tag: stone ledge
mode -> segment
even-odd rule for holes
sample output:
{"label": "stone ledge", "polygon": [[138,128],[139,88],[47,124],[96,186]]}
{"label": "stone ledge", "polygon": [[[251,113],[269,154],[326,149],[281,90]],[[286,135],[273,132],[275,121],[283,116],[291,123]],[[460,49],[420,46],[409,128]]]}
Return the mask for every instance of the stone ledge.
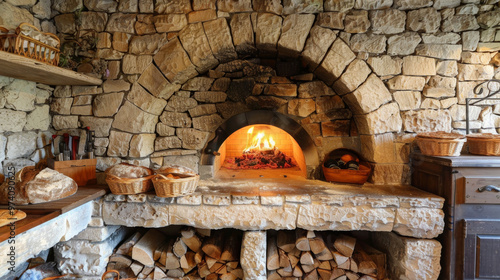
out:
{"label": "stone ledge", "polygon": [[[80,232],[85,229],[90,221],[93,207],[93,202],[89,202],[31,229],[16,236],[15,241],[16,265],[22,263],[42,251],[52,247],[61,241],[66,241],[72,238]],[[0,244],[0,255],[7,256],[12,245],[6,240]],[[6,261],[0,264],[0,276],[7,274],[9,265]]]}
{"label": "stone ledge", "polygon": [[435,238],[444,230],[443,198],[422,191],[410,186],[383,186],[366,184],[362,186],[334,184],[312,180],[274,180],[232,180],[228,181],[212,180],[202,180],[196,193],[189,196],[165,199],[157,197],[153,194],[140,195],[142,199],[128,198],[128,196],[110,194],[105,197],[102,210],[105,225],[116,225],[150,227],[163,227],[171,225],[188,225],[200,228],[218,229],[223,228],[234,228],[244,230],[289,229],[302,228],[310,230],[330,230],[343,231],[358,230],[390,232],[395,231],[402,235],[420,238]]}

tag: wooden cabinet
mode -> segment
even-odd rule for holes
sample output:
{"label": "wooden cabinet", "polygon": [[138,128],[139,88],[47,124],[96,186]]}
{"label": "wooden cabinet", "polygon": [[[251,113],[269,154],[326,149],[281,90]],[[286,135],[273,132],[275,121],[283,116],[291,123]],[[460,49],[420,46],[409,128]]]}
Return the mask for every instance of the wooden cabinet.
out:
{"label": "wooden cabinet", "polygon": [[412,185],[445,198],[445,204],[443,208],[445,215],[445,231],[437,238],[443,244],[442,259],[442,271],[439,279],[500,279],[500,208],[500,157],[463,155],[458,157],[436,157],[412,154]]}

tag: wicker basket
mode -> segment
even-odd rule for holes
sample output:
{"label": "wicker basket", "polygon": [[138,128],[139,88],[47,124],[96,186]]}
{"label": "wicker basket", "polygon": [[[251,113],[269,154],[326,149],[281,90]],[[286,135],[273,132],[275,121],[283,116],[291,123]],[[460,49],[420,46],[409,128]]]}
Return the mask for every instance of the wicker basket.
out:
{"label": "wicker basket", "polygon": [[492,134],[488,134],[484,134],[468,135],[467,137],[467,141],[469,149],[469,153],[478,155],[493,156],[500,156],[500,135]]}
{"label": "wicker basket", "polygon": [[463,145],[467,139],[445,139],[425,137],[421,137],[417,136],[416,141],[420,149],[422,154],[432,156],[460,156]]}
{"label": "wicker basket", "polygon": [[175,173],[170,174],[181,178],[176,179],[167,177],[165,174],[157,174],[153,176],[152,180],[155,190],[157,196],[162,197],[174,197],[188,195],[193,193],[197,189],[199,179],[199,175],[191,175]]}
{"label": "wicker basket", "polygon": [[[29,58],[35,59],[41,62],[57,66],[59,62],[60,50],[59,51],[60,41],[58,37],[51,33],[42,33],[33,25],[26,23],[21,23],[17,28],[15,33],[9,33],[9,30],[3,27],[0,27],[0,51],[4,51],[20,55]],[[30,29],[35,32],[37,37],[43,37],[54,43],[51,46],[36,39],[23,34],[23,30]]]}
{"label": "wicker basket", "polygon": [[[110,167],[105,171],[106,177],[106,181],[110,189],[113,194],[135,194],[147,192],[153,188],[152,179],[154,175],[150,173],[151,175],[146,176],[138,178],[127,178],[119,177],[109,173]],[[136,166],[138,167],[150,170],[149,168],[141,166]]]}

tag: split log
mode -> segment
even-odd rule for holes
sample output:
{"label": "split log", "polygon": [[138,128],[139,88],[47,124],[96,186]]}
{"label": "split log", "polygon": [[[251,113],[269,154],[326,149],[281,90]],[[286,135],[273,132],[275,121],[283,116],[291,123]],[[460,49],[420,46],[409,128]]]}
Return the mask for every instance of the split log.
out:
{"label": "split log", "polygon": [[315,269],[314,265],[302,265],[301,267],[304,273],[308,273]]}
{"label": "split log", "polygon": [[339,253],[340,252],[333,251],[332,253],[336,264],[337,264],[337,267],[345,263],[349,260],[349,258]]}
{"label": "split log", "polygon": [[356,242],[356,238],[347,235],[343,235],[343,234],[338,236],[333,244],[334,248],[343,255],[347,257],[351,257],[353,253],[355,246]]}
{"label": "split log", "polygon": [[180,267],[182,268],[185,273],[187,273],[192,270],[196,267],[196,263],[194,259],[195,255],[195,253],[191,251],[188,251],[185,255],[181,257],[180,262]]}
{"label": "split log", "polygon": [[351,262],[349,258],[347,258],[347,259],[344,263],[338,264],[337,263],[337,267],[345,270],[350,270],[350,264]]}
{"label": "split log", "polygon": [[359,271],[357,264],[357,262],[352,258],[350,258],[350,270],[355,273],[358,273]]}
{"label": "split log", "polygon": [[188,250],[186,245],[182,240],[181,238],[177,238],[173,246],[173,251],[175,255],[179,258],[181,258],[185,253],[186,255],[187,250]]}
{"label": "split log", "polygon": [[303,276],[303,272],[301,268],[299,267],[301,266],[296,266],[294,268],[293,267],[292,276],[301,278]]}
{"label": "split log", "polygon": [[204,242],[202,246],[202,251],[208,256],[215,259],[220,259],[222,253],[223,243],[223,235],[221,234],[215,234],[215,235],[208,237]]}
{"label": "split log", "polygon": [[212,273],[210,271],[207,264],[203,262],[201,263],[199,263],[197,267],[198,267],[198,273],[201,278],[204,278],[210,274]]}
{"label": "split log", "polygon": [[291,268],[295,268],[296,266],[299,262],[299,258],[293,255],[290,255],[289,253],[288,258],[289,258],[290,264],[293,267]]}
{"label": "split log", "polygon": [[285,251],[281,249],[278,249],[279,253],[279,267],[283,268],[291,266],[289,258]]}
{"label": "split log", "polygon": [[228,270],[229,271],[230,271],[234,270],[238,268],[239,262],[237,261],[231,261],[233,262],[228,262],[227,261],[226,266]]}
{"label": "split log", "polygon": [[303,252],[300,259],[300,263],[303,265],[314,265],[314,260],[310,252]]}
{"label": "split log", "polygon": [[196,264],[198,264],[202,262],[205,256],[204,252],[200,250],[199,251],[195,253],[195,255],[194,259]]}
{"label": "split log", "polygon": [[207,256],[206,258],[205,256],[205,260],[207,265],[209,269],[218,262],[217,261],[217,260],[213,258],[211,258]]}
{"label": "split log", "polygon": [[143,264],[147,266],[154,266],[154,262],[155,262],[153,257],[154,251],[164,241],[165,237],[160,231],[151,228],[132,248],[132,259],[136,260]]}
{"label": "split log", "polygon": [[315,255],[320,253],[324,251],[326,249],[328,249],[322,237],[321,236],[317,236],[309,240],[309,242],[311,250]]}
{"label": "split log", "polygon": [[386,277],[386,254],[364,243],[363,243],[361,247],[367,254],[375,263],[377,266],[377,279],[385,279]]}
{"label": "split log", "polygon": [[115,262],[120,267],[130,267],[131,263],[132,265],[132,260],[127,256],[118,254],[114,254],[109,258],[109,262]]}
{"label": "split log", "polygon": [[238,279],[238,277],[231,273],[227,273],[220,275],[220,279],[223,280],[234,280]]}
{"label": "split log", "polygon": [[223,261],[234,261],[239,259],[240,252],[241,246],[241,237],[238,235],[232,234],[227,237],[223,248],[224,248],[220,259]]}
{"label": "split log", "polygon": [[280,280],[282,279],[281,275],[278,274],[277,271],[273,270],[275,271],[268,271],[267,274],[267,280]]}
{"label": "split log", "polygon": [[332,279],[330,280],[336,279],[344,275],[345,275],[345,271],[342,269],[337,268],[333,268],[332,271],[331,277],[328,279]]}
{"label": "split log", "polygon": [[162,253],[160,257],[159,262],[167,268],[165,269],[176,269],[180,267],[180,263],[178,258],[175,255],[173,251],[173,246],[175,242],[175,238],[174,240],[173,238],[168,241],[164,251]]}
{"label": "split log", "polygon": [[346,275],[349,280],[357,280],[361,277],[356,273],[350,272],[346,272]]}
{"label": "split log", "polygon": [[314,231],[309,230],[308,232],[307,230],[307,237],[308,239],[312,239],[312,238],[316,237],[316,235]]}
{"label": "split log", "polygon": [[224,265],[224,264],[217,262],[213,264],[209,269],[211,273],[215,273],[221,269]]}
{"label": "split log", "polygon": [[187,238],[185,237],[181,237],[181,239],[188,248],[194,252],[198,252],[200,250],[202,243],[199,237],[195,235],[194,236]]}
{"label": "split log", "polygon": [[213,273],[209,274],[209,275],[205,277],[205,280],[218,280],[218,274],[214,273]]}
{"label": "split log", "polygon": [[130,268],[133,272],[135,276],[136,276],[143,270],[144,266],[138,262],[136,261],[134,261],[130,266]]}
{"label": "split log", "polygon": [[219,268],[216,272],[217,274],[222,275],[227,273],[227,267],[225,264]]}
{"label": "split log", "polygon": [[137,232],[131,236],[126,240],[117,248],[116,253],[116,254],[132,256],[132,248],[139,240],[142,236],[143,235],[139,232]]}
{"label": "split log", "polygon": [[182,269],[178,268],[177,269],[173,269],[167,270],[167,275],[168,277],[177,278],[183,277],[185,274]]}
{"label": "split log", "polygon": [[321,263],[319,267],[318,267],[319,269],[332,270],[332,265],[331,267],[330,261],[324,261],[322,262]]}
{"label": "split log", "polygon": [[153,279],[157,280],[158,279],[162,279],[166,277],[167,276],[164,271],[159,268],[160,267],[155,267],[153,275]]}
{"label": "split log", "polygon": [[358,270],[360,273],[372,276],[377,277],[377,266],[373,260],[367,255],[365,251],[360,248],[357,248],[353,256],[358,265]]}
{"label": "split log", "polygon": [[286,277],[293,276],[293,272],[292,270],[288,271],[290,270],[286,270],[283,268],[281,268],[277,270],[277,273],[283,277]]}
{"label": "split log", "polygon": [[292,251],[295,247],[295,235],[294,231],[283,230],[278,232],[277,241],[277,247],[281,249],[288,253]]}
{"label": "split log", "polygon": [[318,274],[315,268],[314,270],[313,270],[305,275],[303,279],[306,280],[318,280],[319,278]]}
{"label": "split log", "polygon": [[332,272],[331,270],[324,269],[318,268],[317,271],[321,279],[324,279],[329,280],[331,276]]}
{"label": "split log", "polygon": [[297,229],[296,232],[296,238],[295,245],[298,250],[303,251],[310,251],[310,247],[308,238],[307,237],[307,231],[301,229]]}
{"label": "split log", "polygon": [[237,278],[242,279],[244,278],[244,273],[242,268],[236,268],[238,269],[234,269],[230,271],[231,273],[232,274],[236,276]]}
{"label": "split log", "polygon": [[347,280],[347,276],[346,275],[342,275],[344,276],[341,276],[337,278],[334,279],[336,280]]}
{"label": "split log", "polygon": [[155,267],[153,266],[145,266],[141,272],[143,274],[146,276],[151,274],[151,272],[152,274]]}
{"label": "split log", "polygon": [[275,270],[280,268],[280,257],[277,246],[276,235],[274,234],[269,233],[268,235],[267,252],[267,269],[271,271]]}

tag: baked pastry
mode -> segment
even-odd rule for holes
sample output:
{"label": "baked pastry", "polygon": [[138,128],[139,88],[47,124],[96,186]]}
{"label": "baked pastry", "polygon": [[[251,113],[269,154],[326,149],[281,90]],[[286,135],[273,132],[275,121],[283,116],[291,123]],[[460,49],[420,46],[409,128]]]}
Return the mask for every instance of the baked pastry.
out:
{"label": "baked pastry", "polygon": [[134,165],[126,163],[121,163],[108,168],[106,171],[107,174],[112,175],[116,177],[123,178],[139,178],[146,177],[152,175],[153,175],[153,171],[147,167],[139,166]]}
{"label": "baked pastry", "polygon": [[[8,175],[7,179],[3,183],[0,187],[0,203],[4,204],[8,204],[10,202],[14,203],[18,205],[24,205],[29,204],[29,200],[26,194],[25,185],[37,175],[41,170],[35,168],[35,166],[26,166],[17,172],[16,172],[14,176]],[[12,186],[15,188],[13,197],[9,195],[9,191],[12,196]]]}

